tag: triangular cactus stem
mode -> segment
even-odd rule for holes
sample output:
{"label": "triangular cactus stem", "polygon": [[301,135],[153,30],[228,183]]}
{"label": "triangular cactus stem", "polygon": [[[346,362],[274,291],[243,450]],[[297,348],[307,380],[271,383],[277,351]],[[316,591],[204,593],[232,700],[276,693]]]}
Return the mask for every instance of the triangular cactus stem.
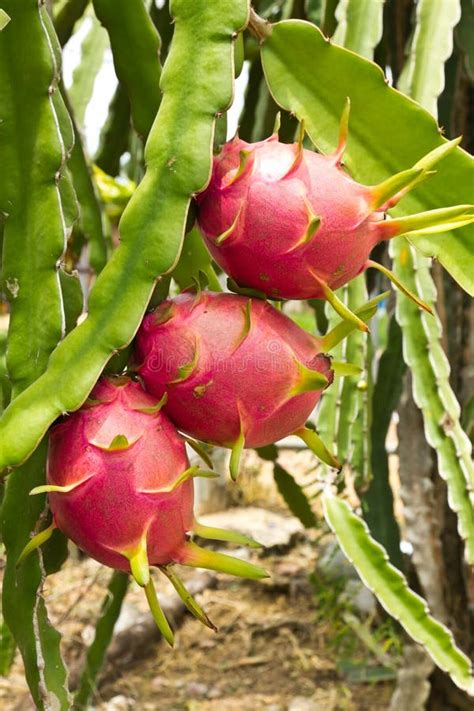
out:
{"label": "triangular cactus stem", "polygon": [[347,362],[343,362],[332,360],[331,363],[331,367],[336,377],[345,377],[358,376],[363,372],[363,368],[355,364]]}
{"label": "triangular cactus stem", "polygon": [[196,465],[185,470],[174,482],[167,486],[155,489],[139,489],[140,493],[151,494],[171,493],[174,491],[185,482],[192,478],[202,477],[203,478],[217,478],[220,476],[217,472],[205,470]]}
{"label": "triangular cactus stem", "polygon": [[342,160],[346,148],[349,126],[349,122],[351,102],[349,97],[346,98],[340,121],[339,136],[338,145],[333,155],[334,160],[336,164],[340,164]]}
{"label": "triangular cactus stem", "polygon": [[64,486],[48,484],[35,487],[29,492],[29,496],[36,495],[46,493],[68,493],[72,491],[90,479],[95,475],[91,474],[83,479],[77,482]]}
{"label": "triangular cactus stem", "polygon": [[16,565],[17,567],[21,565],[24,561],[28,555],[38,548],[50,539],[56,527],[53,519],[53,522],[46,528],[41,531],[32,538],[29,541],[25,546],[21,552],[18,558]]}
{"label": "triangular cactus stem", "polygon": [[178,562],[193,567],[198,567],[209,569],[243,578],[256,579],[262,579],[269,576],[266,570],[260,567],[243,560],[224,554],[214,551],[210,551],[200,547],[191,541],[187,541],[181,550]]}
{"label": "triangular cactus stem", "polygon": [[309,368],[299,361],[295,359],[298,371],[298,383],[292,387],[290,392],[290,396],[299,395],[306,392],[322,390],[328,385],[328,379],[323,373]]}
{"label": "triangular cactus stem", "polygon": [[427,304],[403,284],[391,270],[377,262],[369,259],[366,264],[366,268],[375,268],[387,277],[395,286],[399,290],[404,294],[418,306],[429,313],[433,314],[431,307]]}
{"label": "triangular cactus stem", "polygon": [[380,239],[389,239],[397,236],[423,234],[433,234],[451,230],[468,225],[474,222],[474,206],[468,204],[432,210],[421,213],[384,221],[377,224],[377,228],[380,234]]}
{"label": "triangular cactus stem", "polygon": [[242,453],[245,446],[245,437],[242,429],[236,441],[231,445],[230,470],[230,474],[233,481],[237,481],[236,480],[239,474],[240,469],[240,465]]}
{"label": "triangular cactus stem", "polygon": [[303,427],[293,433],[295,435],[301,438],[308,447],[315,455],[319,459],[324,463],[334,468],[339,470],[342,466],[335,456],[331,453],[317,433],[313,430],[307,427]]}
{"label": "triangular cactus stem", "polygon": [[212,461],[210,457],[204,448],[200,443],[193,439],[187,436],[183,436],[183,438],[189,446],[193,449],[209,468],[212,470],[214,466]]}
{"label": "triangular cactus stem", "polygon": [[159,566],[164,575],[168,578],[188,610],[202,623],[217,633],[217,628],[211,621],[206,613],[186,588],[182,581],[171,567],[172,566]]}
{"label": "triangular cactus stem", "polygon": [[324,280],[320,278],[312,271],[311,272],[312,276],[322,289],[325,298],[331,305],[336,312],[345,320],[353,324],[360,330],[364,332],[369,332],[369,326],[353,312],[341,301],[337,295],[327,284]]}
{"label": "triangular cactus stem", "polygon": [[235,544],[247,546],[253,548],[262,548],[261,544],[251,538],[237,532],[220,528],[207,526],[195,521],[193,528],[193,533],[199,537],[211,540],[216,540],[235,543]]}
{"label": "triangular cactus stem", "polygon": [[174,634],[162,610],[157,597],[151,576],[144,588],[151,613],[160,632],[171,647],[174,647]]}
{"label": "triangular cactus stem", "polygon": [[[327,353],[333,349],[355,329],[354,323],[343,320],[324,336],[318,339],[319,351]],[[356,309],[355,314],[364,321],[369,321],[375,314],[379,303],[386,299],[390,296],[390,292],[386,291],[375,297],[366,304]]]}

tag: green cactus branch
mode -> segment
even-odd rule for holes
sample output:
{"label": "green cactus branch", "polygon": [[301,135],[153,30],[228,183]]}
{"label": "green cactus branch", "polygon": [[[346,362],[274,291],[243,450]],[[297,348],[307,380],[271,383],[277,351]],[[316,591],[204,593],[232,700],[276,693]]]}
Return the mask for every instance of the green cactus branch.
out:
{"label": "green cactus branch", "polygon": [[161,67],[160,62],[160,38],[147,10],[143,0],[92,0],[96,15],[109,34],[117,77],[126,89],[131,107],[132,121],[136,131],[143,139],[147,138],[156,116],[161,99],[160,84]]}
{"label": "green cactus branch", "polygon": [[[54,419],[63,412],[77,409],[86,398],[111,355],[131,341],[138,327],[158,276],[171,270],[178,259],[191,195],[204,187],[209,177],[213,128],[216,113],[225,109],[231,103],[233,83],[233,35],[246,24],[248,7],[244,0],[238,3],[227,0],[221,3],[218,11],[204,0],[193,3],[192,13],[185,0],[175,0],[172,7],[176,22],[176,31],[161,81],[164,94],[159,113],[147,143],[145,158],[148,167],[146,175],[127,206],[120,223],[121,243],[91,291],[88,318],[66,337],[51,357],[47,372],[6,411],[0,429],[0,468],[19,464],[28,457]],[[76,376],[72,381],[68,374],[74,369]],[[188,111],[181,111],[185,101]]]}

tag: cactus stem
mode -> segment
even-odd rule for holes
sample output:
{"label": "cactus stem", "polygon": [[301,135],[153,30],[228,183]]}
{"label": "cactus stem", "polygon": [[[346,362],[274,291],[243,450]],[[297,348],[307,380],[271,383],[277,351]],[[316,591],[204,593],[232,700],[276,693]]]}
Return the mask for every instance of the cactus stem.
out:
{"label": "cactus stem", "polygon": [[18,558],[16,565],[18,567],[22,564],[28,555],[49,540],[53,533],[56,527],[54,520],[47,528],[46,528],[41,531],[29,540],[21,552]]}
{"label": "cactus stem", "polygon": [[377,262],[369,259],[366,264],[366,268],[375,268],[387,277],[396,287],[398,289],[422,309],[431,314],[433,314],[433,309],[403,284],[391,270]]}
{"label": "cactus stem", "polygon": [[299,437],[315,455],[319,460],[336,469],[340,470],[342,466],[335,456],[331,453],[317,433],[313,430],[307,427],[302,427],[294,432],[293,434]]}
{"label": "cactus stem", "polygon": [[200,605],[197,602],[191,594],[186,588],[182,581],[170,566],[158,566],[164,575],[169,579],[188,610],[201,622],[215,632],[217,632],[217,628]]}
{"label": "cactus stem", "polygon": [[237,532],[219,528],[206,526],[196,521],[195,522],[192,530],[194,534],[206,539],[224,541],[246,546],[253,548],[261,548],[262,544],[259,543],[251,538]]}
{"label": "cactus stem", "polygon": [[360,330],[366,332],[370,332],[368,325],[345,305],[339,298],[335,292],[329,287],[325,281],[320,278],[311,270],[310,271],[313,277],[319,284],[323,292],[325,298],[339,315],[343,319],[353,324]]}
{"label": "cactus stem", "polygon": [[171,647],[174,647],[174,637],[173,632],[162,610],[157,597],[151,576],[148,583],[144,586],[145,592],[151,613],[160,632]]}
{"label": "cactus stem", "polygon": [[202,477],[203,478],[218,478],[219,474],[213,471],[204,470],[196,465],[186,469],[171,485],[155,489],[140,489],[139,492],[146,494],[152,494],[171,493],[188,480],[192,478]]}
{"label": "cactus stem", "polygon": [[187,541],[182,548],[180,552],[180,557],[177,562],[193,567],[198,567],[209,569],[243,578],[256,579],[261,579],[269,576],[266,570],[258,566],[231,556],[213,551],[209,551],[198,546],[193,541]]}

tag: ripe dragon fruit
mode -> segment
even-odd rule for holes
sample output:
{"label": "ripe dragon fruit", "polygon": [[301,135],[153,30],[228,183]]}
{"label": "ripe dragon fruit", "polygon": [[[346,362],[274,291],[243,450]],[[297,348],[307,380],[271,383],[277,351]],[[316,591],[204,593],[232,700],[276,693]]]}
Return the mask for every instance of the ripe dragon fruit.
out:
{"label": "ripe dragon fruit", "polygon": [[136,340],[136,356],[139,374],[147,390],[158,398],[168,397],[164,409],[178,429],[198,439],[232,449],[231,474],[235,479],[243,447],[263,447],[292,433],[301,436],[316,453],[333,467],[339,465],[318,438],[315,432],[305,427],[305,422],[319,400],[322,390],[333,381],[330,357],[321,353],[321,341],[304,331],[285,315],[265,301],[232,294],[203,292],[196,296],[187,292],[163,303],[144,319]]}
{"label": "ripe dragon fruit", "polygon": [[[211,255],[230,277],[241,287],[250,287],[276,299],[327,299],[342,316],[350,319],[354,317],[333,292],[369,267],[378,268],[422,308],[430,309],[397,280],[394,274],[369,258],[370,252],[380,242],[399,235],[431,233],[462,226],[474,221],[471,205],[463,205],[390,220],[385,219],[387,210],[395,205],[406,193],[432,174],[431,167],[458,145],[459,140],[447,142],[420,160],[413,168],[404,171],[375,186],[362,185],[353,180],[341,167],[347,132],[349,103],[341,121],[339,146],[333,155],[322,155],[303,148],[302,140],[292,145],[280,143],[276,133],[266,140],[252,144],[236,138],[225,145],[214,161],[211,180],[206,190],[197,196],[199,225]],[[359,320],[358,328],[368,330]]]}
{"label": "ripe dragon fruit", "polygon": [[50,527],[31,540],[23,551],[21,559],[48,538],[55,526],[92,557],[107,566],[132,573],[138,584],[144,587],[154,617],[165,638],[172,645],[173,634],[161,610],[150,576],[149,565],[158,566],[169,578],[192,613],[208,626],[213,627],[205,613],[187,592],[171,566],[175,563],[214,569],[245,577],[259,578],[267,576],[264,570],[247,562],[201,548],[189,539],[188,533],[193,532],[205,538],[227,540],[254,546],[259,545],[244,536],[198,524],[193,517],[193,476],[215,476],[213,472],[201,471],[198,466],[190,467],[183,440],[165,415],[160,411],[162,404],[144,392],[141,385],[126,378],[100,380],[85,406],[51,430],[46,485],[33,489],[32,494],[48,492],[53,521]]}

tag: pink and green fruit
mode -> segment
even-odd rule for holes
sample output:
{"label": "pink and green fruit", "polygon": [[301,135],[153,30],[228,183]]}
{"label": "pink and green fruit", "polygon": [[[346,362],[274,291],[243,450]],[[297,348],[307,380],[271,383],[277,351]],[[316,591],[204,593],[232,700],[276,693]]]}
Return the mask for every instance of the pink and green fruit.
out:
{"label": "pink and green fruit", "polygon": [[53,519],[51,526],[30,541],[22,553],[21,559],[48,538],[55,526],[96,560],[115,569],[131,572],[138,584],[144,587],[153,614],[166,639],[171,643],[173,635],[159,605],[150,576],[149,566],[158,566],[172,582],[190,610],[207,625],[213,627],[202,609],[188,594],[171,566],[175,563],[214,569],[245,577],[261,578],[267,575],[263,569],[223,554],[205,550],[190,540],[190,534],[256,546],[255,542],[243,536],[219,529],[208,528],[195,521],[193,513],[193,477],[216,475],[212,472],[189,466],[184,440],[161,410],[162,403],[143,391],[141,384],[124,377],[100,380],[86,405],[51,429],[47,473],[47,484],[33,489],[32,494],[48,493]]}
{"label": "pink and green fruit", "polygon": [[[316,434],[305,429],[305,423],[319,400],[322,392],[333,380],[330,358],[322,353],[320,341],[296,325],[292,320],[265,301],[237,295],[204,292],[197,296],[185,292],[174,299],[163,302],[156,311],[145,317],[136,339],[136,358],[139,365],[138,370],[147,390],[158,398],[168,396],[164,409],[178,429],[195,438],[218,445],[232,448],[235,455],[233,464],[238,465],[239,453],[243,447],[262,447],[293,433],[315,440]],[[334,459],[326,452],[331,464],[335,465]]]}
{"label": "pink and green fruit", "polygon": [[[473,222],[472,206],[464,205],[388,220],[387,213],[406,193],[432,174],[431,167],[451,151],[460,141],[446,143],[422,159],[413,167],[375,186],[365,186],[353,180],[341,166],[347,131],[348,109],[343,116],[339,146],[333,155],[322,155],[302,147],[302,142],[291,144],[280,143],[276,134],[266,140],[252,144],[236,138],[225,145],[214,161],[211,180],[205,191],[197,196],[199,225],[213,258],[240,286],[256,289],[275,299],[331,299],[332,293],[369,267],[380,267],[368,259],[372,249],[381,241],[403,234],[442,231]],[[402,287],[387,269],[386,274]]]}

